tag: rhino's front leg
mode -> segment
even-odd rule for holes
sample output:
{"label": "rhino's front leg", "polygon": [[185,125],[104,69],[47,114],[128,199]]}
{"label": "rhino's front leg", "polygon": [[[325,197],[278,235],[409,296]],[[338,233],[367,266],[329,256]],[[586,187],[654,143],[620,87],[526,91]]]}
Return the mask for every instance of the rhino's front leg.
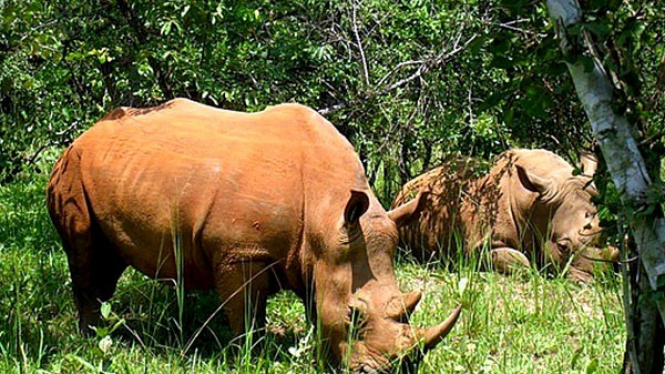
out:
{"label": "rhino's front leg", "polygon": [[527,269],[531,267],[531,263],[524,254],[512,248],[506,247],[502,247],[498,248],[494,248],[490,250],[491,262],[495,270],[508,275],[517,269]]}
{"label": "rhino's front leg", "polygon": [[217,290],[223,305],[223,309],[231,329],[235,335],[240,336],[248,332],[263,334],[265,329],[267,296],[270,288],[270,279],[269,272],[265,271],[265,264],[260,262],[256,263],[250,262],[239,262],[231,264],[219,264],[215,270],[215,281]]}

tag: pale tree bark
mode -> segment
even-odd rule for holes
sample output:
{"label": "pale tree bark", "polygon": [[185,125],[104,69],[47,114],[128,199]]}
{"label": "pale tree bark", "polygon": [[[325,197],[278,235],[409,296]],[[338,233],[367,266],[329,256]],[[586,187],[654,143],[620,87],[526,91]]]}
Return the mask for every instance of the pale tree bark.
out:
{"label": "pale tree bark", "polygon": [[[578,0],[547,0],[550,17],[556,22],[557,33],[562,51],[567,56],[567,64],[579,98],[582,103],[614,183],[620,194],[624,208],[631,212],[629,225],[637,245],[638,265],[630,267],[629,276],[624,282],[631,281],[629,291],[632,296],[626,298],[627,355],[629,359],[625,361],[624,372],[643,373],[663,373],[663,357],[665,306],[665,224],[659,207],[649,207],[646,197],[651,181],[626,118],[612,109],[613,86],[606,72],[590,44],[591,40],[584,32],[570,33],[566,30],[582,27],[582,13]],[[584,59],[593,59],[593,69],[585,68]]]}

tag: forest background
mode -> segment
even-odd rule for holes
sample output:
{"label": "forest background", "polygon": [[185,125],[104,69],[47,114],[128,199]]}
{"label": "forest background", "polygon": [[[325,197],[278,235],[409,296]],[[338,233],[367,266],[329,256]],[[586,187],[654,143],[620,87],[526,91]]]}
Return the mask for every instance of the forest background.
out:
{"label": "forest background", "polygon": [[[577,98],[544,2],[532,1],[291,1],[86,1],[0,0],[0,181],[4,200],[34,182],[25,200],[2,201],[3,242],[0,252],[8,256],[27,240],[34,246],[52,247],[56,241],[40,207],[34,214],[39,223],[30,230],[12,226],[26,224],[16,206],[40,204],[42,184],[60,150],[107,112],[118,106],[150,107],[175,97],[185,97],[226,109],[256,111],[281,102],[298,102],[319,110],[355,145],[377,195],[386,207],[404,182],[451,157],[468,156],[486,160],[510,147],[547,148],[576,164],[578,152],[594,149],[588,121]],[[650,199],[658,204],[663,200],[661,176],[665,124],[663,117],[665,78],[665,9],[655,1],[588,1],[581,3],[586,15],[582,31],[593,41],[614,85],[617,111],[628,117],[655,186]],[[621,230],[621,203],[602,164],[596,182],[601,192],[598,203],[609,234]],[[23,338],[21,311],[8,306],[7,328],[0,335],[0,354],[20,356]],[[16,260],[4,257],[2,274],[7,273],[8,297],[18,297],[22,276],[8,267]],[[36,238],[48,231],[48,240]],[[591,358],[584,368],[594,367]],[[3,335],[10,343],[1,344]]]}
{"label": "forest background", "polygon": [[[13,180],[21,170],[33,167],[40,154],[53,146],[64,146],[113,107],[124,106],[151,106],[175,97],[186,97],[225,109],[256,111],[278,103],[295,101],[322,111],[356,147],[379,196],[387,203],[404,182],[455,154],[487,159],[510,147],[544,147],[576,163],[578,150],[588,149],[592,140],[587,122],[568,75],[544,3],[520,1],[489,2],[405,1],[295,1],[290,3],[261,1],[71,1],[0,1],[0,137],[3,156],[0,162],[0,184]],[[646,151],[661,147],[664,66],[663,9],[653,2],[591,1],[585,3],[585,26],[607,52],[605,62],[621,95],[616,104],[628,109]]]}

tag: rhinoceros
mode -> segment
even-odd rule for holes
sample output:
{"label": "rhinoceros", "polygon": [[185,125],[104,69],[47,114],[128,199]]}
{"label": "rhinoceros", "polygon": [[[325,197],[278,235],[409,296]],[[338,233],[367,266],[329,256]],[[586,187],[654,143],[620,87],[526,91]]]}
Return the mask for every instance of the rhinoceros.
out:
{"label": "rhinoceros", "polygon": [[[407,318],[421,298],[421,292],[401,293],[395,280],[393,262],[398,240],[398,227],[417,211],[420,200],[414,200],[386,213],[372,192],[358,157],[350,143],[330,123],[312,109],[296,104],[281,104],[256,113],[226,111],[184,99],[176,99],[148,109],[120,108],[112,111],[72,143],[54,166],[47,190],[48,209],[67,255],[80,328],[84,333],[100,319],[100,302],[111,298],[121,273],[130,265],[149,277],[182,280],[186,289],[215,289],[224,303],[223,309],[233,333],[243,334],[249,325],[260,331],[265,324],[266,298],[282,289],[292,290],[304,300],[309,313],[318,323],[329,348],[329,359],[358,372],[386,371],[408,363],[410,368],[449,333],[461,312],[458,306],[444,322],[425,330],[410,325]],[[352,319],[360,319],[352,335]]]}
{"label": "rhinoceros", "polygon": [[547,150],[512,149],[500,154],[487,174],[475,175],[475,163],[469,159],[457,159],[431,170],[408,182],[394,199],[393,205],[398,206],[417,192],[427,192],[420,215],[411,218],[400,230],[400,244],[411,249],[417,259],[426,260],[435,255],[450,261],[459,253],[467,254],[489,247],[490,261],[498,271],[511,272],[515,267],[530,266],[533,260],[539,268],[567,270],[569,277],[581,282],[591,281],[595,260],[616,261],[619,253],[614,247],[598,248],[601,231],[596,209],[591,201],[596,192],[592,179],[597,163],[594,155],[587,153],[581,158],[582,174],[574,175],[574,168],[562,158]]}

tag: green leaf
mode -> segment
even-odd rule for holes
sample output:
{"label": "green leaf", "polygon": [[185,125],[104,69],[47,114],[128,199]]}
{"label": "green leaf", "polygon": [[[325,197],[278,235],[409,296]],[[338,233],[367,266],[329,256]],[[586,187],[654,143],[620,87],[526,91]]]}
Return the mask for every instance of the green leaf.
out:
{"label": "green leaf", "polygon": [[469,279],[466,277],[462,277],[459,282],[458,285],[458,295],[462,298],[467,287],[469,282]]}
{"label": "green leaf", "polygon": [[506,70],[514,66],[515,66],[515,62],[512,59],[501,56],[495,56],[493,60],[492,61],[492,66],[502,69],[506,69]]}
{"label": "green leaf", "polygon": [[582,352],[583,352],[583,347],[581,347],[576,350],[575,351],[571,360],[570,369],[574,369],[575,368],[580,357]]}
{"label": "green leaf", "polygon": [[107,302],[103,302],[101,305],[100,311],[103,318],[104,319],[108,319],[111,313],[111,305]]}
{"label": "green leaf", "polygon": [[488,96],[482,103],[479,107],[479,111],[484,111],[488,109],[496,106],[504,99],[505,93],[503,92],[494,92]]}

